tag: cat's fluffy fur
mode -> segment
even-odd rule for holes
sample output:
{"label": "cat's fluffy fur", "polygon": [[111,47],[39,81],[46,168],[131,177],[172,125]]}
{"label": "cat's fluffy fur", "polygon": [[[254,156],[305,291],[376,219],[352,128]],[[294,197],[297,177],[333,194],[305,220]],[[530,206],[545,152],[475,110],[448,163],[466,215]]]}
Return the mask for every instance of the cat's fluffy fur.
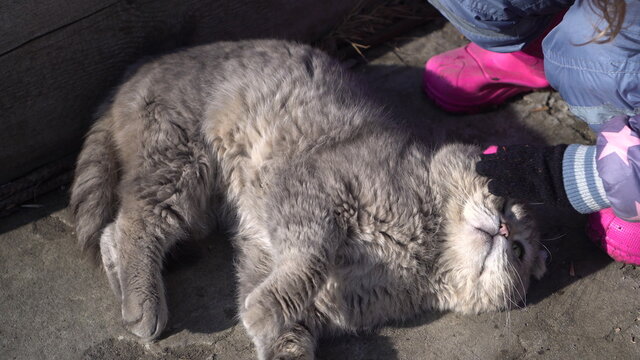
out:
{"label": "cat's fluffy fur", "polygon": [[[161,272],[164,253],[176,242],[206,232],[214,211],[232,220],[237,253],[238,301],[240,317],[261,358],[312,358],[316,339],[323,332],[365,329],[432,309],[472,313],[506,308],[522,299],[531,275],[540,276],[546,271],[532,223],[520,205],[488,194],[487,181],[473,171],[480,149],[469,145],[448,145],[434,152],[411,136],[406,129],[394,123],[361,89],[357,81],[331,58],[307,46],[278,41],[247,41],[206,45],[171,54],[136,68],[107,104],[89,133],[78,161],[71,201],[81,245],[100,256],[111,286],[122,303],[122,315],[129,330],[143,338],[155,338],[164,328],[168,315]],[[503,222],[509,229],[508,237],[499,230]]]}

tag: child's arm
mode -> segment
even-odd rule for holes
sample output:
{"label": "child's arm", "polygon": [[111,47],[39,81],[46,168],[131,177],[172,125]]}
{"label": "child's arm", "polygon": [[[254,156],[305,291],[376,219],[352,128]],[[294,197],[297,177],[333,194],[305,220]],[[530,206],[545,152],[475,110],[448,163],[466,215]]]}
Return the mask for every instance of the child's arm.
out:
{"label": "child's arm", "polygon": [[597,146],[578,145],[542,147],[521,145],[501,146],[495,154],[483,155],[477,166],[478,173],[490,178],[489,190],[496,195],[506,196],[530,202],[540,202],[558,206],[572,208],[581,213],[591,213],[611,206],[619,217],[628,221],[640,221],[640,114],[633,117],[621,116],[614,117],[606,123],[598,136]]}
{"label": "child's arm", "polygon": [[640,218],[640,115],[630,116],[616,116],[609,120],[598,135],[596,157],[597,169],[608,198],[616,215],[624,220],[638,222]]}

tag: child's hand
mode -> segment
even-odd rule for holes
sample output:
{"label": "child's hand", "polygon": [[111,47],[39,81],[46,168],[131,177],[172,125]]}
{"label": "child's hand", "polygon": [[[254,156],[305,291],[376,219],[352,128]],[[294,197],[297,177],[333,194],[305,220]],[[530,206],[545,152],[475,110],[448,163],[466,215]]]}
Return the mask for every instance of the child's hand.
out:
{"label": "child's hand", "polygon": [[481,175],[489,178],[489,190],[493,195],[508,197],[531,203],[542,203],[567,208],[572,208],[565,191],[562,176],[562,158],[567,145],[540,147],[525,145],[513,145],[509,146],[499,146],[494,154],[481,154],[481,159],[476,165],[476,171]]}

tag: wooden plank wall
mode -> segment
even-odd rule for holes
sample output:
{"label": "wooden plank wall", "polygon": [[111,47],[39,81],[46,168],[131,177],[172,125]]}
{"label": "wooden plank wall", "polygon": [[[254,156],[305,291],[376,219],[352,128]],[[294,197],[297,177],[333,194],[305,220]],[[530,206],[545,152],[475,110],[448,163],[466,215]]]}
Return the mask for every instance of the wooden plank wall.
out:
{"label": "wooden plank wall", "polygon": [[116,85],[127,66],[142,56],[163,52],[177,47],[204,43],[219,40],[231,40],[247,38],[286,38],[308,41],[318,38],[342,19],[358,0],[102,0],[0,0],[0,185],[19,178],[48,163],[53,162],[77,151],[92,119],[93,113],[110,88]]}

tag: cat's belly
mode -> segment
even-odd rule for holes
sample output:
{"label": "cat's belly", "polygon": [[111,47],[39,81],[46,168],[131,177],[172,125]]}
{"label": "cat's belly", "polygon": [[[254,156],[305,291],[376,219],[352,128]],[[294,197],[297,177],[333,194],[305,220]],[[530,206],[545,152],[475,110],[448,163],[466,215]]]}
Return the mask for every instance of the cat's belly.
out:
{"label": "cat's belly", "polygon": [[271,169],[279,164],[283,163],[295,153],[295,148],[300,142],[300,135],[284,129],[275,121],[268,119],[243,117],[217,114],[214,121],[204,128],[206,140],[212,145],[213,152],[221,167],[222,175],[226,182],[230,193],[234,198],[243,193],[251,193],[247,196],[258,196],[267,185],[266,183]]}

